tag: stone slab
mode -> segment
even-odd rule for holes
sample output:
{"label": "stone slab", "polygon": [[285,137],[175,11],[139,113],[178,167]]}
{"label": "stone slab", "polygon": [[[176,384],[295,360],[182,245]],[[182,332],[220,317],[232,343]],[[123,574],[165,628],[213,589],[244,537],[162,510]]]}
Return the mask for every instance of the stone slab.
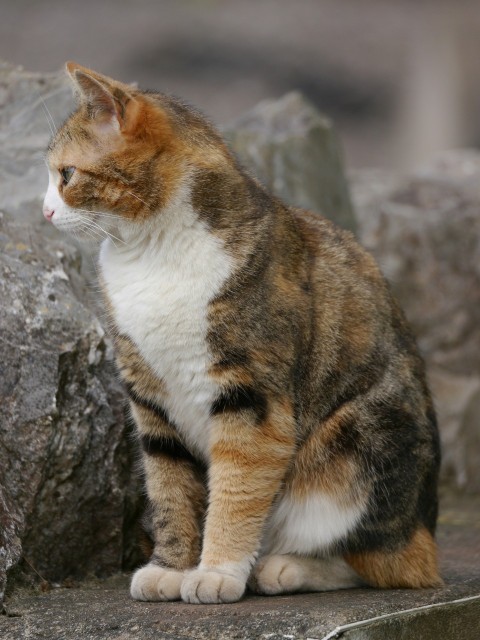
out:
{"label": "stone slab", "polygon": [[442,496],[442,510],[438,534],[442,574],[445,580],[444,588],[418,591],[362,589],[316,594],[302,594],[268,598],[249,595],[241,602],[229,605],[188,605],[181,603],[135,603],[128,596],[128,576],[121,575],[104,582],[93,582],[77,588],[55,589],[45,593],[19,592],[7,602],[7,615],[0,617],[0,636],[5,640],[154,640],[218,639],[227,640],[329,640],[335,638],[350,640],[411,640],[440,638],[444,640],[478,640],[480,636],[480,496],[460,496],[451,492]]}

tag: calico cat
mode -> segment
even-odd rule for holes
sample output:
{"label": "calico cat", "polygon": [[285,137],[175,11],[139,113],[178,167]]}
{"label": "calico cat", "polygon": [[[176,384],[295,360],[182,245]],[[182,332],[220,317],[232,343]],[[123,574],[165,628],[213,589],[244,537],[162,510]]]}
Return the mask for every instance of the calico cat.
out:
{"label": "calico cat", "polygon": [[53,138],[48,150],[49,183],[43,215],[61,230],[104,237],[99,258],[100,276],[118,363],[142,446],[146,484],[151,510],[154,546],[150,562],[133,574],[131,596],[140,600],[182,600],[192,603],[234,602],[241,598],[247,586],[261,594],[338,589],[364,585],[379,587],[434,587],[440,585],[434,536],[437,513],[438,433],[423,364],[408,326],[374,260],[347,233],[320,216],[286,206],[263,189],[238,163],[214,128],[197,111],[165,95],[139,90],[69,62],[67,68],[80,104]]}

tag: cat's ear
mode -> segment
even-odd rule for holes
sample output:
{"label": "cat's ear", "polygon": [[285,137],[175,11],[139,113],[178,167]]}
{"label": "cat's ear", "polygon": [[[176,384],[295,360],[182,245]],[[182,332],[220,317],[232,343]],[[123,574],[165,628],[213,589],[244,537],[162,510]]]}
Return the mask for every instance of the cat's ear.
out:
{"label": "cat's ear", "polygon": [[120,131],[127,129],[128,113],[128,106],[132,98],[128,91],[115,82],[106,77],[91,71],[73,62],[68,62],[65,69],[73,83],[78,100],[87,105],[90,118],[103,127],[111,127]]}

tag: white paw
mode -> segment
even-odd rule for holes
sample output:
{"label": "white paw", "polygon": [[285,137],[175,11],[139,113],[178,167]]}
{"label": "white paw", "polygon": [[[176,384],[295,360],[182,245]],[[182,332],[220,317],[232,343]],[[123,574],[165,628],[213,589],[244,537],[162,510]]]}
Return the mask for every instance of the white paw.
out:
{"label": "white paw", "polygon": [[283,593],[294,592],[300,590],[303,584],[304,580],[303,572],[301,566],[288,555],[269,555],[260,559],[254,569],[252,577],[248,584],[255,592],[267,595],[277,595]]}
{"label": "white paw", "polygon": [[137,570],[133,576],[131,583],[130,590],[131,597],[136,600],[147,601],[168,601],[181,599],[180,589],[184,576],[183,572],[163,568],[153,564],[149,564]]}
{"label": "white paw", "polygon": [[212,570],[205,570],[197,569],[185,575],[184,579],[181,586],[181,597],[186,603],[201,604],[230,603],[238,601],[242,596],[245,590],[245,582],[233,576]]}

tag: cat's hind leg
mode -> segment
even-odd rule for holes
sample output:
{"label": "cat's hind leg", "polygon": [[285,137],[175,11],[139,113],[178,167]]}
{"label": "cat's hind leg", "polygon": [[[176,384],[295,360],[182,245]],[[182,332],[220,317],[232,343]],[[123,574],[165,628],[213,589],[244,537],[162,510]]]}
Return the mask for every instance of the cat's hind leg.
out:
{"label": "cat's hind leg", "polygon": [[323,591],[352,588],[364,585],[358,574],[340,557],[328,558],[305,557],[292,554],[272,554],[260,558],[253,570],[249,583],[250,589],[264,595],[278,595],[283,593]]}

